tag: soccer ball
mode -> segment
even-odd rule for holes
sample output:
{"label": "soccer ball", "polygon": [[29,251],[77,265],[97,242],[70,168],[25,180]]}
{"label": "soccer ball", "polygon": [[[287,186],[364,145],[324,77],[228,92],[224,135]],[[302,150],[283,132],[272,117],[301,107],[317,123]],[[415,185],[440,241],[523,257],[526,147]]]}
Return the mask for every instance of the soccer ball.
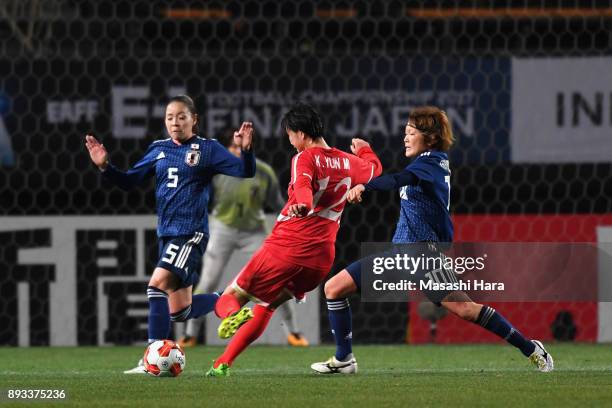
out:
{"label": "soccer ball", "polygon": [[152,343],[146,348],[143,359],[144,367],[148,374],[158,377],[176,377],[182,372],[185,366],[185,354],[181,347],[171,340],[160,340]]}

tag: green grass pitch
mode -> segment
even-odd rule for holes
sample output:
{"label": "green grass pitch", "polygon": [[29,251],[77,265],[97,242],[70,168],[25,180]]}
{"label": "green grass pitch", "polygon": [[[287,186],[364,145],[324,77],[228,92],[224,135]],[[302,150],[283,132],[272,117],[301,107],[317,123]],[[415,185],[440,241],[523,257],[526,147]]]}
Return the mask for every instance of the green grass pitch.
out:
{"label": "green grass pitch", "polygon": [[[144,349],[138,347],[20,348],[0,348],[0,388],[4,393],[0,407],[16,406],[151,407],[163,406],[180,407],[341,407],[414,407],[429,406],[468,407],[527,406],[531,407],[608,406],[612,405],[612,345],[551,344],[548,348],[555,358],[556,372],[539,374],[516,349],[503,345],[449,346],[355,346],[360,372],[353,376],[327,376],[312,374],[308,365],[332,355],[333,347],[314,347],[303,349],[280,347],[251,347],[237,360],[230,378],[205,378],[204,373],[222,349],[203,346],[186,350],[187,368],[178,379],[122,374],[122,370],[131,368]],[[6,400],[6,389],[64,389],[68,395],[67,401],[11,402]]]}

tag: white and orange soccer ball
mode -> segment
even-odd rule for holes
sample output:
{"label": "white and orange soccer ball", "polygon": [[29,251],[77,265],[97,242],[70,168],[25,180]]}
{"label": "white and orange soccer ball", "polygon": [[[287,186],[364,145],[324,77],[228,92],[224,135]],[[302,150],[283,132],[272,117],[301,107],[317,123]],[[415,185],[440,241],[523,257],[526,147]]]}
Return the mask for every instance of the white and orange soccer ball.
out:
{"label": "white and orange soccer ball", "polygon": [[144,367],[146,372],[151,375],[159,377],[175,377],[181,374],[185,366],[185,354],[181,347],[171,340],[160,340],[152,343],[146,348],[143,359]]}

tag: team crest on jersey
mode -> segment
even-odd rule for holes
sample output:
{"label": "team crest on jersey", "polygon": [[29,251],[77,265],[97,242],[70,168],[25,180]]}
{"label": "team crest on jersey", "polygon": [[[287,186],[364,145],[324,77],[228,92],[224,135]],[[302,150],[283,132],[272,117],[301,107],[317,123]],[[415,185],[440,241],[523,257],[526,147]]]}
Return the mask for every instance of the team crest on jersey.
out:
{"label": "team crest on jersey", "polygon": [[190,150],[186,155],[185,159],[185,163],[190,166],[195,166],[199,163],[201,154],[201,152],[196,150]]}
{"label": "team crest on jersey", "polygon": [[441,160],[440,162],[440,166],[445,170],[450,173],[450,171],[449,160]]}

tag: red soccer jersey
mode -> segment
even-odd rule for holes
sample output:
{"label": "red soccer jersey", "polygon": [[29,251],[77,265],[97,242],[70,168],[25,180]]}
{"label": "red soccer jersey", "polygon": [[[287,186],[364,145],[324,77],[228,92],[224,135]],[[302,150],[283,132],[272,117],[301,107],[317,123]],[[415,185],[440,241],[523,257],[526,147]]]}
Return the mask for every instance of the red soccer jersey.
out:
{"label": "red soccer jersey", "polygon": [[[319,269],[329,270],[332,266],[335,254],[335,241],[341,217],[349,191],[354,185],[366,183],[381,174],[382,166],[376,154],[368,147],[361,148],[355,156],[334,148],[315,147],[304,150],[293,157],[291,167],[291,179],[288,189],[288,200],[278,217],[275,225],[265,244],[276,256],[294,264]],[[288,217],[287,212],[288,206],[303,202],[310,210],[306,217]]]}

